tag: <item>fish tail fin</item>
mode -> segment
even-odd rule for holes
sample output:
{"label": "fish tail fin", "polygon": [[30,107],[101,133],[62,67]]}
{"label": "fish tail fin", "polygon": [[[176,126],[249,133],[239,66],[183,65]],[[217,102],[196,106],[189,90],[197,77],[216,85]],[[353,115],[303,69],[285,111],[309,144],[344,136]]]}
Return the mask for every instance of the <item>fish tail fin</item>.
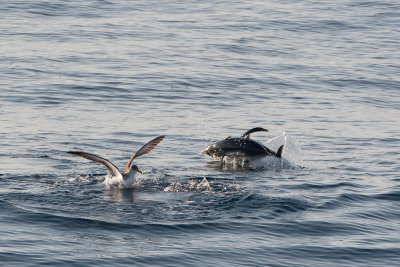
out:
{"label": "fish tail fin", "polygon": [[282,145],[278,148],[277,153],[277,157],[280,158],[282,157],[282,153],[283,151],[284,145]]}

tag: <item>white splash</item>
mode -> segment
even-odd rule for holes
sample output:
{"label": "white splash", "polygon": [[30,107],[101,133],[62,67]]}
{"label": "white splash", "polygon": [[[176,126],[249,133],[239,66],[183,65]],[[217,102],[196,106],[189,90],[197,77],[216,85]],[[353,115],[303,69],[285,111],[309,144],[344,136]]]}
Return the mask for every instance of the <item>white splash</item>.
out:
{"label": "white splash", "polygon": [[283,132],[282,135],[277,136],[266,141],[265,144],[267,147],[276,152],[280,145],[284,144],[283,153],[282,152],[282,157],[292,163],[293,165],[298,166],[303,166],[302,162],[301,147],[301,137],[297,137],[289,135],[285,132]]}
{"label": "white splash", "polygon": [[104,183],[106,188],[108,189],[117,187],[118,188],[123,188],[124,186],[124,181],[122,177],[123,176],[112,176],[111,174],[107,174],[103,183]]}
{"label": "white splash", "polygon": [[172,182],[169,186],[165,187],[163,191],[166,192],[179,192],[183,191],[183,187],[181,183],[177,182]]}
{"label": "white splash", "polygon": [[200,183],[198,183],[196,187],[197,191],[202,191],[211,192],[212,190],[212,189],[209,182],[208,181],[204,176],[203,179]]}
{"label": "white splash", "polygon": [[166,187],[164,189],[165,192],[188,192],[190,191],[208,193],[213,192],[213,189],[211,185],[208,180],[204,177],[203,178],[200,182],[200,180],[190,180],[188,183],[182,184],[178,182],[172,182]]}

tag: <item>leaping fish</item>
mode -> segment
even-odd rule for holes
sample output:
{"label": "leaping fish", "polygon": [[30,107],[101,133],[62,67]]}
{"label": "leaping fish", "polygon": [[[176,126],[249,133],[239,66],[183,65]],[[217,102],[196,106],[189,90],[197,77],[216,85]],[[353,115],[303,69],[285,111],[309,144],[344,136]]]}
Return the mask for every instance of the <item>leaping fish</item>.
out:
{"label": "leaping fish", "polygon": [[263,131],[268,132],[268,130],[261,127],[257,127],[251,129],[247,131],[240,137],[232,137],[230,136],[223,140],[217,142],[208,146],[202,153],[212,157],[222,159],[226,156],[271,156],[281,158],[283,150],[284,145],[281,145],[277,151],[273,151],[262,144],[250,138],[250,135],[253,133]]}

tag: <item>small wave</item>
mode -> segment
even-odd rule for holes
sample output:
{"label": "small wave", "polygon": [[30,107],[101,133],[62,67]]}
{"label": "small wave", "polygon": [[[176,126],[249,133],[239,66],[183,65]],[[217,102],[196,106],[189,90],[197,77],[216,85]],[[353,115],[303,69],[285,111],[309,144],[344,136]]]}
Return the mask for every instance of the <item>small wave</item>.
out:
{"label": "small wave", "polygon": [[400,191],[393,191],[391,192],[379,194],[374,196],[375,199],[382,200],[399,201],[400,201]]}
{"label": "small wave", "polygon": [[346,207],[350,204],[358,204],[363,202],[370,201],[372,198],[369,196],[361,194],[353,193],[343,193],[339,195],[334,199],[329,201],[323,204],[318,207],[320,209],[334,209],[342,207]]}
{"label": "small wave", "polygon": [[308,210],[314,208],[316,205],[303,198],[288,196],[269,196],[254,192],[243,191],[228,197],[219,199],[215,206],[212,207],[216,210],[235,211],[235,217],[241,219],[244,215],[247,218],[252,217],[256,219],[262,218],[271,219],[275,219],[278,217],[285,216],[291,214]]}
{"label": "small wave", "polygon": [[359,185],[354,183],[346,182],[341,182],[337,183],[329,183],[323,184],[311,183],[307,183],[292,185],[288,185],[284,186],[285,188],[302,189],[318,189],[316,190],[331,189],[341,188],[344,187],[355,188],[362,187]]}
{"label": "small wave", "polygon": [[[192,222],[167,222],[163,223],[151,222],[139,222],[132,220],[131,222],[115,221],[108,220],[99,214],[92,216],[89,214],[79,217],[59,211],[40,211],[35,208],[15,205],[5,201],[0,201],[0,207],[8,213],[14,214],[10,219],[10,223],[17,219],[20,225],[27,224],[31,226],[38,225],[55,229],[69,231],[83,231],[88,230],[93,233],[97,233],[97,230],[116,232],[128,232],[131,234],[155,236],[173,236],[180,235],[185,232],[189,233],[194,231],[198,232],[207,232],[211,229],[214,231],[225,231],[227,230],[234,231],[235,228],[243,230],[245,228],[254,231],[255,227],[244,222],[237,222],[233,221],[228,223],[227,222],[209,221],[200,222],[198,219],[199,213],[196,217],[196,221]],[[260,232],[265,230],[263,226],[258,226]]]}
{"label": "small wave", "polygon": [[331,236],[347,234],[368,233],[370,232],[370,228],[364,224],[360,223],[352,222],[345,223],[321,221],[317,220],[308,220],[304,221],[300,221],[284,223],[280,224],[280,231],[282,235],[289,236]]}
{"label": "small wave", "polygon": [[[350,205],[357,205],[374,204],[377,200],[384,201],[389,201],[394,203],[400,201],[400,191],[393,191],[388,193],[376,194],[371,194],[349,193],[344,193],[337,195],[334,199],[329,201],[318,207],[320,209],[333,209],[343,207],[347,207]],[[383,211],[379,210],[372,213],[368,213],[364,214],[367,218],[369,216],[373,217],[375,216],[378,218]],[[350,186],[355,187],[353,186],[360,187],[352,184],[343,183],[339,183],[338,186]]]}
{"label": "small wave", "polygon": [[400,211],[396,208],[391,208],[385,207],[384,209],[380,210],[371,210],[363,212],[358,212],[351,215],[356,218],[360,218],[376,220],[386,221],[390,219],[393,220],[398,221],[400,218]]}

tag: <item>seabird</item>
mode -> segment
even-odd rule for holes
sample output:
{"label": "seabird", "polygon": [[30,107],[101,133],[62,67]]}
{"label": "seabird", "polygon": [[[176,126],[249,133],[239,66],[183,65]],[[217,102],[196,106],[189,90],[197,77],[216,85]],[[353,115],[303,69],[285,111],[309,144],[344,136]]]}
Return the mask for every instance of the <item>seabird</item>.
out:
{"label": "seabird", "polygon": [[122,174],[119,170],[115,165],[108,160],[99,156],[92,154],[84,152],[75,151],[71,151],[67,152],[67,153],[79,156],[103,164],[109,171],[111,177],[105,181],[106,186],[113,185],[122,185],[127,187],[132,185],[135,180],[135,175],[137,172],[142,173],[136,165],[131,165],[134,159],[147,153],[154,149],[164,138],[166,136],[160,136],[155,138],[146,144],[131,156],[131,157],[126,165],[124,172]]}

